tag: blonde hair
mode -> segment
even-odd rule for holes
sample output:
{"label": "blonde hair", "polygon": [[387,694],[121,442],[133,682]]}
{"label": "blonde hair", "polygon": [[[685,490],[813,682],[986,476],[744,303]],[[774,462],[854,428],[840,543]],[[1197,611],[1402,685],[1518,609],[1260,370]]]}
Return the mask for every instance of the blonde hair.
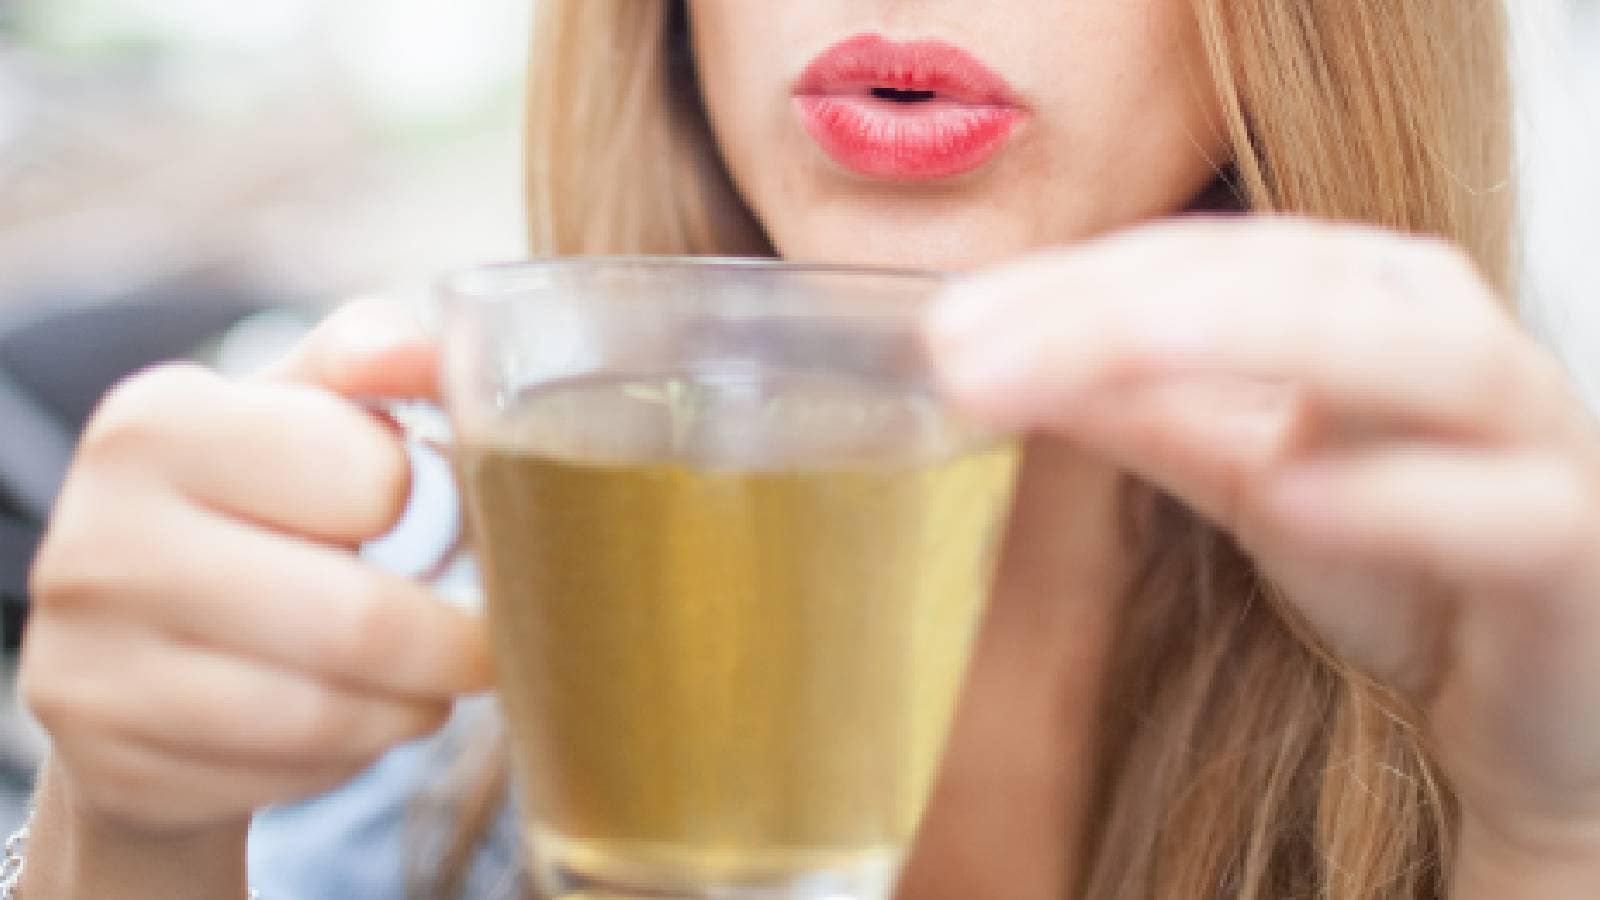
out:
{"label": "blonde hair", "polygon": [[[1127,596],[1104,708],[1099,779],[1075,894],[1098,900],[1315,897],[1333,900],[1443,897],[1455,814],[1449,790],[1436,777],[1415,713],[1402,700],[1327,654],[1227,538],[1153,491],[1130,485],[1126,510],[1143,558]],[[1219,175],[1250,210],[1291,212],[1442,236],[1463,245],[1508,298],[1513,289],[1510,109],[1503,10],[1498,0],[1192,0],[1231,140],[1232,164]],[[771,253],[758,224],[736,197],[711,138],[695,85],[682,0],[541,0],[528,105],[527,182],[532,248],[536,254],[635,253]]]}
{"label": "blonde hair", "polygon": [[526,190],[530,246],[535,255],[662,253],[770,255],[772,251],[754,218],[737,197],[718,156],[701,103],[688,42],[686,13],[681,0],[541,1],[535,26],[526,109]]}

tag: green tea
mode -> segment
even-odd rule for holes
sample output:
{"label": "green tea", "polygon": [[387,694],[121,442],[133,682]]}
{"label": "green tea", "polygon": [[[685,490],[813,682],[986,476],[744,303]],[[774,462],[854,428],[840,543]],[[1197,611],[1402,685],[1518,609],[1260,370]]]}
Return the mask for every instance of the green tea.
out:
{"label": "green tea", "polygon": [[[891,865],[916,830],[938,763],[987,588],[1016,460],[1010,447],[948,440],[947,430],[926,427],[927,401],[835,384],[766,389],[760,409],[779,418],[762,425],[763,451],[751,454],[748,422],[738,439],[686,445],[682,419],[689,413],[672,381],[571,385],[521,399],[497,439],[463,446],[459,461],[487,595],[504,706],[535,849],[569,858],[583,870],[677,873],[687,882],[768,877],[879,859]],[[581,413],[587,449],[570,436]]]}

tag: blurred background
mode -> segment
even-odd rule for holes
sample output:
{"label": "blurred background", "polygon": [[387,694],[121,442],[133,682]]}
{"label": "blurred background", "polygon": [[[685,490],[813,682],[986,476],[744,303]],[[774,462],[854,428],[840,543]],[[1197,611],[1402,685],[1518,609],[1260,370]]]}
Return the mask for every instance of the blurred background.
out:
{"label": "blurred background", "polygon": [[239,285],[262,296],[315,302],[486,256],[518,256],[517,94],[528,20],[527,0],[295,0],[243,5],[211,0],[0,0],[0,282],[0,307],[39,301],[91,303],[175,279],[200,277]]}
{"label": "blurred background", "polygon": [[209,0],[0,0],[0,598],[5,604],[5,656],[0,679],[0,835],[15,828],[41,741],[15,709],[10,675],[27,564],[76,429],[107,384],[150,360],[195,352],[234,370],[250,367],[294,337],[325,308],[356,295],[410,289],[447,267],[523,256],[519,163],[520,87],[531,13],[529,0],[281,0],[260,4]]}
{"label": "blurred background", "polygon": [[[324,308],[355,295],[409,289],[445,267],[522,255],[518,158],[519,89],[532,0],[288,0],[259,4],[206,0],[0,0],[0,598],[7,598],[6,643],[15,638],[24,572],[76,428],[106,384],[149,359],[199,351],[227,368],[247,368],[291,339]],[[1530,323],[1572,362],[1592,401],[1600,397],[1600,0],[1508,0],[1516,18],[1528,273],[1524,304]],[[0,835],[14,828],[41,742],[12,705],[8,651],[0,696]]]}

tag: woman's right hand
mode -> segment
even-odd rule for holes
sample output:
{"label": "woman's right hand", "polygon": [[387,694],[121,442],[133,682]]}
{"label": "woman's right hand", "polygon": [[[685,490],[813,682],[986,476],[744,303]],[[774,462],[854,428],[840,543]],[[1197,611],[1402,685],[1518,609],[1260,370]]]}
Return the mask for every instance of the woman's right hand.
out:
{"label": "woman's right hand", "polygon": [[349,306],[325,322],[286,360],[258,379],[233,383],[198,367],[172,364],[135,376],[112,392],[87,427],[32,573],[32,613],[20,673],[24,698],[53,740],[52,787],[68,794],[74,815],[102,826],[168,835],[245,822],[256,807],[311,795],[341,784],[395,744],[438,728],[458,694],[488,689],[492,674],[479,618],[441,604],[425,587],[365,565],[355,549],[397,522],[409,489],[409,467],[400,436],[354,400],[432,394],[433,350],[419,331],[380,305]]}

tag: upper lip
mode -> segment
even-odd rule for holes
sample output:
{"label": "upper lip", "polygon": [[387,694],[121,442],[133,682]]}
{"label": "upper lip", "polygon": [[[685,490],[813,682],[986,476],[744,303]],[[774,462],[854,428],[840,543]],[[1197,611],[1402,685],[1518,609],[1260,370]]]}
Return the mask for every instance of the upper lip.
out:
{"label": "upper lip", "polygon": [[900,91],[931,95],[916,99],[934,99],[966,105],[1018,107],[1022,105],[1006,80],[963,49],[941,40],[892,41],[875,34],[860,34],[840,41],[818,55],[801,74],[794,92],[799,96],[874,96],[874,90]]}

